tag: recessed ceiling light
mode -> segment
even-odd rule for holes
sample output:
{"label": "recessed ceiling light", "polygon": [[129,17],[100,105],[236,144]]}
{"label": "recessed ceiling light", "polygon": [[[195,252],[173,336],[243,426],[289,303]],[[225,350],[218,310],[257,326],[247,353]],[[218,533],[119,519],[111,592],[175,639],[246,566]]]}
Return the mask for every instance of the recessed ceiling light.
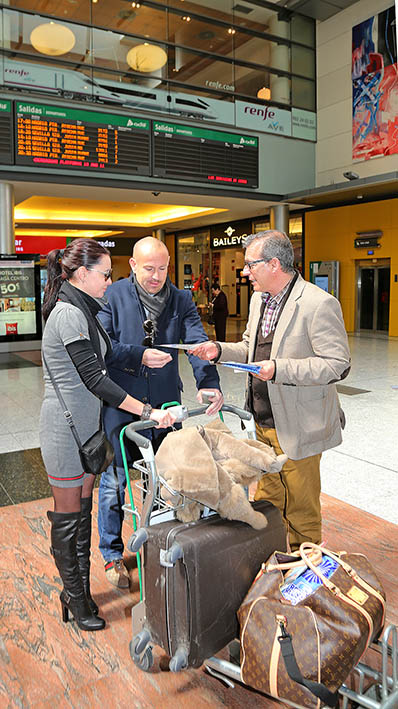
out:
{"label": "recessed ceiling light", "polygon": [[357,197],[357,199],[363,199],[363,195],[362,194],[358,194]]}

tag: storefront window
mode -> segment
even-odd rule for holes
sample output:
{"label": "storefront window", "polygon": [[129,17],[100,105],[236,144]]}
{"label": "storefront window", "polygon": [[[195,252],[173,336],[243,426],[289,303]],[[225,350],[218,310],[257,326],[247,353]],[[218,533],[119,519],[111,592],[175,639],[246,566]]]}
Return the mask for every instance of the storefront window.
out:
{"label": "storefront window", "polygon": [[191,291],[193,299],[202,315],[207,307],[209,297],[210,279],[210,237],[209,230],[188,235],[179,235],[178,240],[178,286],[179,288]]}
{"label": "storefront window", "polygon": [[294,252],[294,265],[301,273],[303,269],[302,256],[303,216],[301,214],[297,216],[293,216],[289,218],[289,236],[293,246]]}
{"label": "storefront window", "polygon": [[253,233],[258,233],[262,231],[265,231],[270,229],[270,221],[271,220],[267,219],[260,222],[253,223]]}

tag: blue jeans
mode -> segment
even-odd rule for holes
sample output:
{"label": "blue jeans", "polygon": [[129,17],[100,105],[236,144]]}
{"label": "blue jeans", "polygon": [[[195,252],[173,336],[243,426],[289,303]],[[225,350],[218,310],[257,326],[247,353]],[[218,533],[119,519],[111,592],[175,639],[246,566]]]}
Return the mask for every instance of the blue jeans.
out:
{"label": "blue jeans", "polygon": [[98,528],[100,540],[99,548],[105,562],[122,559],[124,547],[122,537],[122,525],[124,517],[124,513],[122,509],[125,499],[126,476],[123,467],[114,467],[112,463],[102,474],[99,488],[98,509]]}

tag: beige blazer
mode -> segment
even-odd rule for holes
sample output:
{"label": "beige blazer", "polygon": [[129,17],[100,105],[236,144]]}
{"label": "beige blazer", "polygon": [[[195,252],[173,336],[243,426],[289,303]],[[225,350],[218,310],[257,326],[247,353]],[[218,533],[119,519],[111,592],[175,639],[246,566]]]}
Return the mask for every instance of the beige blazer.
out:
{"label": "beige blazer", "polygon": [[[320,453],[341,443],[341,418],[343,414],[340,408],[335,383],[347,375],[350,365],[350,353],[340,305],[338,300],[318,287],[306,281],[299,275],[280,316],[274,334],[270,358],[275,360],[276,366],[275,381],[267,383],[278,440],[283,451],[292,459],[299,459]],[[261,309],[261,293],[255,292],[251,299],[248,323],[241,342],[235,343],[222,343],[221,360],[245,362],[253,360],[257,328]]]}

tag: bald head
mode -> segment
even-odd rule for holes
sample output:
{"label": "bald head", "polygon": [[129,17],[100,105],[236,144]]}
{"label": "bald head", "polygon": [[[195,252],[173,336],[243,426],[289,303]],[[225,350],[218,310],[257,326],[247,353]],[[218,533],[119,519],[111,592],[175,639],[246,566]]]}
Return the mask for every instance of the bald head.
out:
{"label": "bald head", "polygon": [[167,248],[164,243],[157,239],[152,237],[146,237],[141,239],[134,245],[132,257],[129,262],[137,280],[141,287],[149,294],[154,295],[161,290],[166,280],[167,276],[169,260],[169,253]]}
{"label": "bald head", "polygon": [[159,253],[163,252],[169,258],[168,250],[165,244],[160,240],[150,236],[141,239],[136,242],[133,249],[132,257],[135,259],[149,256],[153,253]]}

